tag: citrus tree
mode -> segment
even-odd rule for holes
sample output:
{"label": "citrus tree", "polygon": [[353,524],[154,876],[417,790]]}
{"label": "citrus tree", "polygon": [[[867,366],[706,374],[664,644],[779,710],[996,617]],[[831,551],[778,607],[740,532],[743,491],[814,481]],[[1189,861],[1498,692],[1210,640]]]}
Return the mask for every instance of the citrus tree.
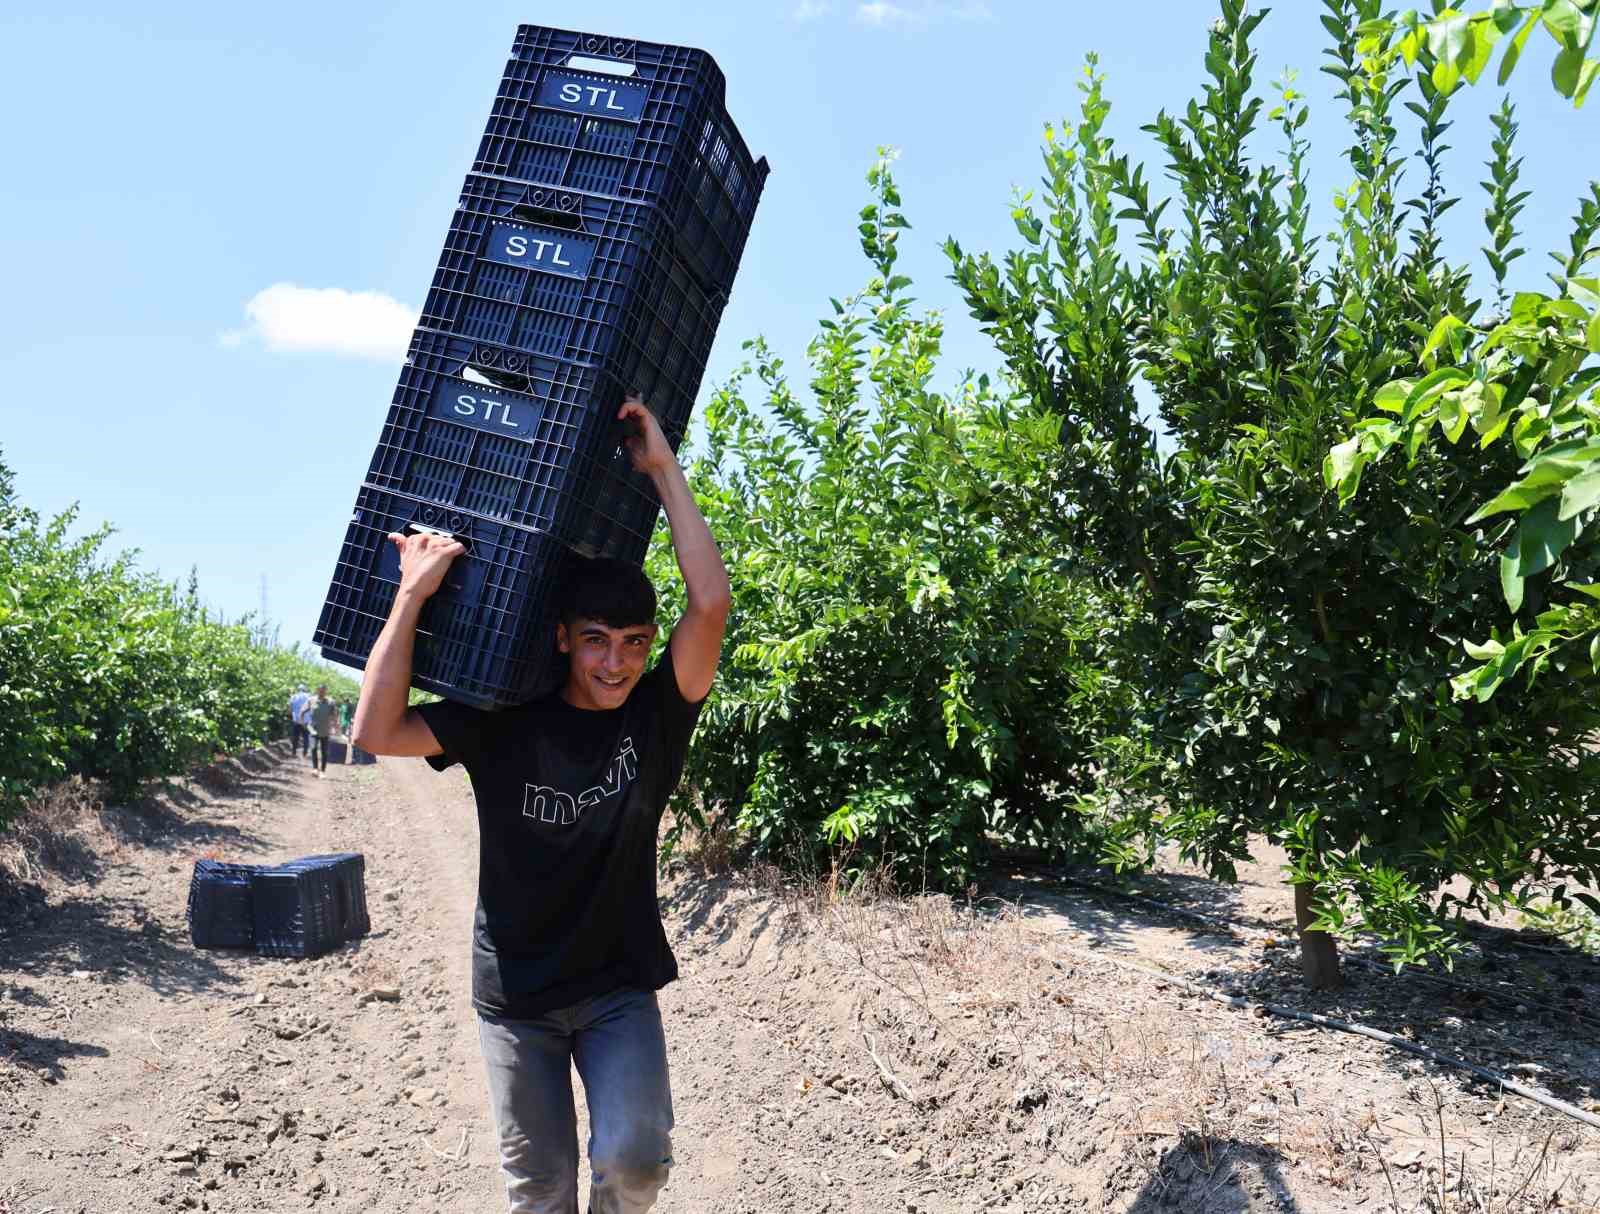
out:
{"label": "citrus tree", "polygon": [[[1153,199],[1152,173],[1118,152],[1103,130],[1109,104],[1091,58],[1079,119],[1046,133],[1042,190],[1013,204],[1021,245],[1000,260],[950,247],[956,281],[1029,399],[1029,414],[1058,426],[1051,490],[1034,515],[1054,524],[1062,553],[1105,592],[1134,597],[1139,611],[1120,665],[1138,700],[1130,729],[1107,743],[1115,759],[1102,790],[1112,864],[1143,865],[1165,839],[1224,878],[1258,835],[1287,849],[1308,978],[1316,986],[1340,981],[1333,937],[1370,930],[1398,964],[1452,949],[1451,914],[1524,900],[1562,881],[1600,876],[1600,815],[1592,792],[1600,763],[1583,744],[1600,719],[1582,683],[1561,670],[1494,702],[1451,696],[1460,638],[1483,635],[1500,570],[1493,546],[1459,522],[1515,472],[1516,456],[1504,445],[1475,448],[1470,458],[1431,448],[1368,473],[1361,495],[1342,508],[1323,478],[1326,455],[1365,415],[1375,391],[1396,378],[1422,374],[1417,347],[1448,315],[1470,320],[1481,311],[1466,270],[1445,256],[1438,221],[1450,204],[1443,138],[1452,91],[1436,82],[1429,46],[1415,46],[1416,74],[1396,55],[1369,54],[1377,0],[1327,0],[1328,60],[1349,125],[1348,170],[1327,232],[1312,216],[1304,100],[1286,79],[1271,102],[1257,92],[1251,36],[1264,16],[1224,0],[1206,52],[1207,85],[1183,111],[1151,122],[1174,194]],[[1415,149],[1402,146],[1400,107],[1417,118]],[[1261,149],[1263,122],[1277,127],[1277,154]],[[1149,417],[1140,412],[1141,383],[1154,401]]]}

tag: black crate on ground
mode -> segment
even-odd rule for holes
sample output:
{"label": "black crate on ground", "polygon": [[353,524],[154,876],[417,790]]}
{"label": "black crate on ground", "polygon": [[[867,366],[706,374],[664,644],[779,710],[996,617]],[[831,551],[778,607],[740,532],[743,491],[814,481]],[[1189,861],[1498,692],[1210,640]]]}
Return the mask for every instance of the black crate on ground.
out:
{"label": "black crate on ground", "polygon": [[254,943],[254,908],[251,879],[258,866],[229,864],[207,859],[196,860],[186,907],[193,945],[203,948],[249,948]]}
{"label": "black crate on ground", "polygon": [[561,578],[572,555],[549,534],[486,517],[446,503],[365,486],[360,490],[314,639],[328,659],[362,668],[392,606],[399,581],[399,560],[386,535],[418,527],[448,532],[470,548],[454,562],[440,590],[425,605],[418,624],[413,661],[413,685],[473,705],[492,709],[521,703],[551,688],[559,675],[550,587]]}
{"label": "black crate on ground", "polygon": [[376,762],[375,756],[341,739],[330,739],[326,745],[326,759],[329,764],[368,765]]}
{"label": "black crate on ground", "polygon": [[[447,532],[449,513],[480,515],[547,533],[581,554],[642,561],[660,505],[647,478],[633,471],[616,417],[624,395],[624,384],[604,370],[419,330],[415,337],[366,479],[369,485],[450,508],[444,518],[423,521]],[[647,398],[675,451],[686,429],[691,401],[667,394]]]}
{"label": "black crate on ground", "polygon": [[309,958],[319,956],[351,938],[356,916],[354,894],[347,870],[337,863],[293,863],[256,871],[251,877],[254,912],[255,949],[261,955]]}
{"label": "black crate on ground", "polygon": [[421,327],[546,357],[608,367],[619,380],[686,425],[726,302],[725,290],[703,283],[672,251],[671,231],[656,211],[638,204],[475,175],[468,177],[419,323]]}
{"label": "black crate on ground", "polygon": [[303,857],[276,867],[281,870],[299,871],[304,869],[325,867],[333,869],[341,883],[340,897],[347,912],[343,917],[346,925],[346,932],[341,942],[355,939],[365,935],[371,930],[364,879],[365,867],[364,855],[360,853],[331,853]]}
{"label": "black crate on ground", "polygon": [[732,282],[768,171],[766,159],[754,160],[726,111],[724,75],[709,54],[697,49],[529,25],[520,27],[473,170],[618,198],[658,208],[674,230],[682,254],[707,280],[726,289]]}

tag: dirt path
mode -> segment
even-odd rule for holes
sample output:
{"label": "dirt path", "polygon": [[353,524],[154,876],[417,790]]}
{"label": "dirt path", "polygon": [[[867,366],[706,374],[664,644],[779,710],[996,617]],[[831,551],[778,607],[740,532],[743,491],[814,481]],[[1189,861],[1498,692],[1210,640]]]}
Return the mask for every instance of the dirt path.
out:
{"label": "dirt path", "polygon": [[[1600,1196],[1600,1134],[1363,1041],[1288,1027],[1182,994],[1098,960],[1101,951],[1274,997],[1295,998],[1291,954],[1258,925],[1225,935],[1020,872],[1001,888],[1011,906],[921,898],[870,905],[755,874],[711,876],[679,866],[662,895],[683,978],[663,992],[679,1128],[664,1214],[1035,1211],[1294,1210],[1305,1214],[1437,1208],[1441,1180],[1455,1210],[1593,1209]],[[275,755],[218,772],[228,780],[177,788],[164,808],[106,813],[94,876],[0,922],[0,1214],[96,1214],[190,1208],[224,1211],[493,1211],[503,1209],[467,991],[476,837],[465,779],[409,761],[331,770],[324,781]],[[182,917],[190,869],[197,855],[270,860],[335,849],[365,853],[373,935],[314,963],[192,949]],[[1416,982],[1357,980],[1321,1009],[1364,1015],[1500,1066],[1521,1065],[1579,1104],[1600,1094],[1594,1033],[1569,1007],[1600,1007],[1600,975],[1576,960],[1498,975],[1539,1002],[1517,1015]],[[1267,887],[1235,898],[1170,875],[1148,892],[1254,920],[1272,914]]]}

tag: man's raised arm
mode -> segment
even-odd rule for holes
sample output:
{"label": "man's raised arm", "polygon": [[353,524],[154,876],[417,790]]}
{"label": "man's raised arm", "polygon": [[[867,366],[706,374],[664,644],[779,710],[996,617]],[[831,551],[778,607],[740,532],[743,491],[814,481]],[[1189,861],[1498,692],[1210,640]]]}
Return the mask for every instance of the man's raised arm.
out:
{"label": "man's raised arm", "polygon": [[391,534],[388,538],[400,550],[401,580],[389,617],[371,651],[351,728],[352,744],[374,754],[397,756],[431,756],[443,750],[422,716],[408,706],[416,627],[423,604],[439,587],[452,561],[465,550],[462,544],[428,532],[408,535]]}
{"label": "man's raised arm", "polygon": [[685,584],[687,605],[670,638],[672,663],[680,693],[691,703],[702,701],[711,688],[718,663],[731,600],[730,582],[718,548],[688,486],[684,473],[652,413],[636,398],[629,397],[619,412],[619,418],[637,424],[637,432],[626,440],[635,469],[649,476],[667,515],[678,565]]}

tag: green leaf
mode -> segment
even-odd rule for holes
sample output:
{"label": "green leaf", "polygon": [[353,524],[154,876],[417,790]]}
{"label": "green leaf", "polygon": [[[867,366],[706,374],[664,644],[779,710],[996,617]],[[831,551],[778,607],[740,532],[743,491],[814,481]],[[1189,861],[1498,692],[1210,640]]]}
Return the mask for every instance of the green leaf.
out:
{"label": "green leaf", "polygon": [[1359,484],[1359,471],[1361,462],[1360,437],[1356,436],[1333,447],[1325,458],[1323,468],[1324,479],[1327,489],[1338,489],[1341,505],[1345,504],[1355,493]]}
{"label": "green leaf", "polygon": [[1572,0],[1545,0],[1542,16],[1543,24],[1564,48],[1578,45],[1579,31],[1585,16]]}
{"label": "green leaf", "polygon": [[1545,486],[1526,488],[1519,482],[1504,490],[1465,521],[1469,525],[1481,521],[1501,512],[1526,510],[1538,502],[1559,492],[1558,486]]}
{"label": "green leaf", "polygon": [[1468,422],[1468,414],[1461,401],[1459,394],[1447,393],[1441,399],[1439,407],[1439,423],[1448,443],[1455,444],[1464,432]]}
{"label": "green leaf", "polygon": [[1579,72],[1578,82],[1574,91],[1573,98],[1575,108],[1582,107],[1590,90],[1596,79],[1600,77],[1600,60],[1594,59],[1586,59]]}
{"label": "green leaf", "polygon": [[1577,47],[1566,47],[1559,53],[1553,63],[1551,76],[1553,85],[1562,96],[1570,99],[1574,97],[1583,61],[1583,50]]}
{"label": "green leaf", "polygon": [[1468,31],[1467,44],[1462,56],[1458,60],[1458,65],[1467,82],[1475,84],[1490,61],[1494,47],[1502,32],[1487,14],[1478,14],[1473,17]]}
{"label": "green leaf", "polygon": [[1424,365],[1432,365],[1431,360],[1436,351],[1456,332],[1465,327],[1464,322],[1452,315],[1447,314],[1439,320],[1433,329],[1419,356]]}
{"label": "green leaf", "polygon": [[1502,512],[1526,510],[1560,493],[1566,482],[1583,470],[1586,464],[1561,458],[1552,451],[1543,453],[1526,474],[1478,510],[1465,521],[1470,525]]}
{"label": "green leaf", "polygon": [[1497,79],[1500,85],[1504,86],[1514,68],[1533,29],[1539,23],[1540,15],[1538,10],[1534,9],[1529,14],[1526,20],[1508,45],[1502,60]]}
{"label": "green leaf", "polygon": [[1559,500],[1553,497],[1541,502],[1523,516],[1514,541],[1519,575],[1523,578],[1545,571],[1557,561],[1561,553],[1576,539],[1579,529],[1576,519],[1562,519],[1559,514]]}
{"label": "green leaf", "polygon": [[1471,377],[1456,367],[1440,367],[1416,383],[1407,395],[1402,415],[1402,422],[1407,425],[1414,421],[1421,408],[1435,396],[1453,386],[1467,383]]}
{"label": "green leaf", "polygon": [[1567,482],[1562,491],[1559,508],[1559,519],[1563,521],[1575,518],[1579,514],[1592,508],[1600,501],[1600,467]]}
{"label": "green leaf", "polygon": [[1502,554],[1499,563],[1500,575],[1503,594],[1509,609],[1514,613],[1520,610],[1522,604],[1524,591],[1524,580],[1518,571],[1518,564],[1511,554]]}
{"label": "green leaf", "polygon": [[1586,277],[1572,277],[1567,280],[1567,295],[1590,309],[1600,307],[1600,278]]}
{"label": "green leaf", "polygon": [[1600,312],[1596,312],[1591,318],[1586,328],[1586,343],[1589,350],[1594,353],[1600,353]]}
{"label": "green leaf", "polygon": [[1405,402],[1414,385],[1414,381],[1409,379],[1400,379],[1387,383],[1379,388],[1374,398],[1375,407],[1381,411],[1399,414],[1403,411]]}
{"label": "green leaf", "polygon": [[1426,34],[1429,51],[1436,59],[1454,64],[1466,50],[1470,36],[1471,15],[1454,13],[1452,9],[1449,15],[1442,16],[1426,24]]}
{"label": "green leaf", "polygon": [[1486,661],[1505,653],[1505,646],[1498,641],[1492,639],[1479,646],[1470,641],[1463,641],[1463,646],[1471,658],[1480,661]]}

